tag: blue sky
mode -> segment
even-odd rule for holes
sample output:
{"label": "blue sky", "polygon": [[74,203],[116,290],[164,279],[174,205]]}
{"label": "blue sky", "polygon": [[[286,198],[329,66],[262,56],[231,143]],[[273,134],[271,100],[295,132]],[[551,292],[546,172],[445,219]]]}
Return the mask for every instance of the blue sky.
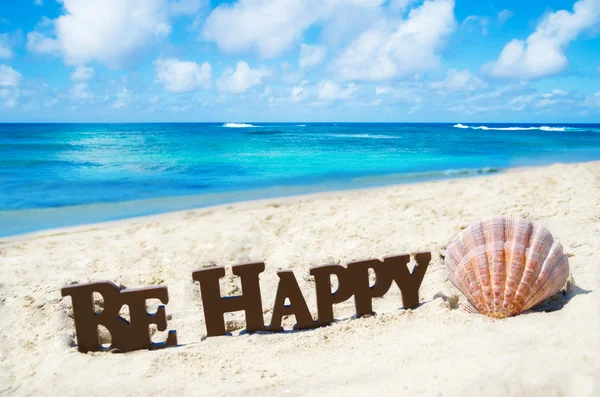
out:
{"label": "blue sky", "polygon": [[477,0],[241,0],[234,1],[178,0],[0,0],[0,122],[273,121],[425,121],[474,122],[600,122],[600,0],[495,1]]}

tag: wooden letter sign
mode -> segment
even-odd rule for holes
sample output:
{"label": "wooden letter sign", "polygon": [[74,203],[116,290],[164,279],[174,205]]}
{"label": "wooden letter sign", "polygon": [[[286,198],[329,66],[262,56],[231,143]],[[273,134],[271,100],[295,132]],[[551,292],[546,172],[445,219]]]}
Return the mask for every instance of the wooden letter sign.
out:
{"label": "wooden letter sign", "polygon": [[[330,325],[334,320],[333,306],[354,297],[356,316],[373,314],[372,299],[385,295],[394,282],[400,288],[404,308],[416,308],[419,304],[419,289],[431,259],[431,252],[415,253],[416,266],[409,272],[410,255],[405,255],[352,262],[346,266],[336,265],[325,265],[312,267],[309,272],[314,278],[318,318],[314,320],[292,270],[277,271],[279,279],[270,326],[265,326],[264,321],[259,276],[266,268],[263,262],[233,265],[232,272],[241,279],[242,295],[222,297],[218,280],[226,275],[225,268],[221,266],[198,270],[192,273],[193,280],[199,282],[208,337],[226,334],[224,314],[228,312],[245,311],[246,332],[263,331],[278,332],[284,331],[281,325],[283,316],[294,315],[297,323],[294,329],[307,329]],[[141,349],[157,349],[177,345],[176,331],[169,331],[167,340],[161,343],[152,342],[149,332],[149,326],[154,323],[160,332],[167,329],[165,306],[160,306],[155,314],[148,314],[146,304],[146,299],[158,299],[166,305],[169,299],[166,287],[153,287],[120,290],[113,282],[105,281],[92,283],[70,285],[62,288],[62,296],[71,296],[79,351],[84,352],[116,349],[123,352]],[[98,325],[106,327],[111,334],[112,342],[109,348],[104,348],[99,341]],[[99,313],[94,312],[93,292],[102,294],[105,308]],[[130,322],[119,315],[121,308],[128,305],[130,316]],[[331,277],[336,276],[339,286],[335,292],[331,288]],[[370,286],[369,269],[375,273],[375,284]]]}
{"label": "wooden letter sign", "polygon": [[[151,341],[149,330],[150,324],[155,324],[160,332],[167,329],[165,310],[164,306],[160,306],[155,314],[147,314],[146,299],[158,299],[165,304],[169,302],[167,288],[163,286],[121,290],[115,284],[109,281],[70,285],[62,288],[62,296],[71,296],[72,300],[78,348],[80,352],[96,351],[117,349],[122,352],[143,349],[159,349],[164,347],[177,345],[176,331],[169,331],[167,341],[160,343],[155,343]],[[100,344],[98,332],[98,325],[106,327],[110,333],[112,339],[110,347],[106,349]],[[93,295],[94,291],[101,294],[104,301],[104,307],[101,313],[95,313]],[[130,322],[118,315],[123,305],[129,306]]]}

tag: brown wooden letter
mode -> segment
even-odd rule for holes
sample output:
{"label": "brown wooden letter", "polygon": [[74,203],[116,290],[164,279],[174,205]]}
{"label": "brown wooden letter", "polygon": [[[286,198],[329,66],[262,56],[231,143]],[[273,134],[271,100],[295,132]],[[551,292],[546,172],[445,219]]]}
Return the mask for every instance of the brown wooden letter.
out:
{"label": "brown wooden letter", "polygon": [[[349,277],[353,286],[356,311],[357,316],[360,316],[373,313],[372,304],[372,299],[376,297],[382,297],[390,288],[392,281],[391,275],[387,270],[386,263],[376,259],[367,260],[348,263]],[[372,287],[370,284],[368,269],[373,269],[376,277],[375,283]]]}
{"label": "brown wooden letter", "polygon": [[[314,276],[318,311],[318,326],[324,326],[330,324],[333,320],[333,304],[343,302],[351,297],[353,293],[352,283],[349,279],[348,272],[346,268],[340,265],[323,265],[310,268],[310,274]],[[337,290],[332,293],[331,288],[331,274],[337,277],[339,286]]]}
{"label": "brown wooden letter", "polygon": [[123,303],[129,307],[130,319],[130,324],[129,337],[132,341],[133,350],[148,348],[154,349],[169,346],[177,346],[176,334],[175,331],[169,331],[167,341],[163,343],[153,343],[148,330],[150,325],[155,324],[158,331],[166,331],[167,325],[165,307],[162,305],[158,307],[156,313],[152,314],[147,313],[146,301],[149,299],[159,299],[162,303],[167,304],[169,300],[168,296],[167,287],[148,287],[139,289],[123,290],[120,293]]}
{"label": "brown wooden letter", "polygon": [[201,294],[207,331],[207,336],[226,335],[224,316],[225,312],[245,311],[246,325],[246,331],[251,332],[264,329],[264,322],[259,281],[259,274],[265,270],[265,265],[262,261],[258,263],[239,264],[232,267],[233,273],[241,278],[242,290],[242,296],[221,297],[219,279],[225,276],[225,267],[217,267],[198,270],[192,273],[192,278],[200,283]]}
{"label": "brown wooden letter", "polygon": [[[177,345],[176,331],[170,331],[167,340],[162,343],[153,343],[150,338],[149,325],[156,324],[159,331],[165,331],[167,326],[164,306],[160,306],[155,314],[147,314],[146,299],[158,298],[164,304],[169,303],[167,287],[162,286],[125,290],[121,290],[113,283],[109,281],[97,282],[64,286],[61,291],[62,296],[71,296],[77,337],[78,350],[82,352],[107,350],[100,345],[97,326],[102,325],[107,328],[111,335],[111,346],[107,349],[117,349],[122,352],[143,349],[156,349]],[[101,294],[104,301],[104,307],[101,313],[95,313],[93,295],[94,291]],[[122,305],[129,305],[130,322],[118,315]]]}
{"label": "brown wooden letter", "polygon": [[[271,323],[269,329],[271,331],[282,331],[281,323],[283,315],[294,315],[296,319],[296,329],[303,329],[314,328],[318,325],[313,319],[292,270],[277,271],[277,274],[280,279],[277,290]],[[290,305],[285,305],[286,298],[290,300]]]}
{"label": "brown wooden letter", "polygon": [[383,258],[387,269],[393,279],[399,287],[401,291],[403,306],[405,308],[416,308],[419,304],[419,289],[431,259],[431,252],[415,253],[415,259],[417,263],[411,274],[407,266],[410,260],[409,255]]}

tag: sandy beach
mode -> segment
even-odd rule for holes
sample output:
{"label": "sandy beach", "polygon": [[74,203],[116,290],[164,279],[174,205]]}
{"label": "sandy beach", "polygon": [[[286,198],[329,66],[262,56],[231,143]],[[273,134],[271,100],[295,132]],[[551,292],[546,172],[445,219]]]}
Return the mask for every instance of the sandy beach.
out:
{"label": "sandy beach", "polygon": [[[540,396],[599,396],[600,388],[600,161],[514,170],[497,175],[249,202],[37,233],[0,240],[0,395],[108,395],[297,395]],[[267,270],[260,276],[265,323],[269,323],[278,280],[276,269],[293,269],[311,311],[316,315],[314,284],[308,272],[310,266],[416,252],[431,251],[434,255],[420,290],[421,305],[413,310],[402,310],[399,290],[394,286],[385,297],[374,300],[375,317],[350,319],[354,311],[353,299],[335,306],[337,322],[327,327],[301,332],[238,334],[244,327],[243,312],[226,315],[227,325],[233,335],[207,338],[199,286],[191,278],[192,271],[209,266],[264,260]],[[572,277],[565,290],[534,309],[516,317],[497,321],[450,305],[447,299],[459,294],[461,304],[466,300],[448,279],[442,256],[451,237],[474,220],[495,215],[518,215],[545,225],[562,244],[569,257]],[[99,353],[81,354],[77,350],[70,298],[61,299],[60,288],[67,283],[107,280],[132,288],[161,284],[169,287],[169,328],[177,330],[180,346],[157,351],[141,351],[124,354]],[[229,270],[221,285],[224,294],[238,294],[241,287]],[[289,330],[295,321],[289,317],[283,324]]]}

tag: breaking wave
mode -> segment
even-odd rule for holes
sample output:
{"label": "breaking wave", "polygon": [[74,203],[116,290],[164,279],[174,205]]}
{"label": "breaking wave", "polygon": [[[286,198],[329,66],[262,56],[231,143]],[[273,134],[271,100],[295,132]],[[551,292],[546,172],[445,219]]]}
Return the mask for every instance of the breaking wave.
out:
{"label": "breaking wave", "polygon": [[244,123],[226,123],[222,126],[224,127],[231,128],[243,128],[256,127],[255,125]]}
{"label": "breaking wave", "polygon": [[484,168],[468,169],[465,168],[461,169],[452,169],[441,171],[442,174],[447,175],[478,175],[494,173],[500,172],[501,170],[500,168],[490,167],[482,167]]}
{"label": "breaking wave", "polygon": [[459,123],[453,126],[454,128],[467,129],[482,130],[489,131],[487,130],[506,131],[522,131],[537,130],[555,132],[563,132],[568,130],[577,131],[581,130],[577,128],[561,127],[552,127],[548,126],[532,127],[499,127],[477,126],[467,126]]}
{"label": "breaking wave", "polygon": [[374,135],[368,134],[327,134],[328,137],[343,138],[356,138],[377,139],[396,139],[400,138],[399,136],[395,136],[378,134],[372,134]]}
{"label": "breaking wave", "polygon": [[470,169],[466,168],[456,169],[450,169],[434,171],[429,171],[399,174],[379,175],[373,176],[357,177],[352,180],[356,182],[375,182],[379,181],[383,183],[402,183],[406,181],[423,181],[459,177],[463,177],[492,174],[502,172],[503,168],[487,167]]}

